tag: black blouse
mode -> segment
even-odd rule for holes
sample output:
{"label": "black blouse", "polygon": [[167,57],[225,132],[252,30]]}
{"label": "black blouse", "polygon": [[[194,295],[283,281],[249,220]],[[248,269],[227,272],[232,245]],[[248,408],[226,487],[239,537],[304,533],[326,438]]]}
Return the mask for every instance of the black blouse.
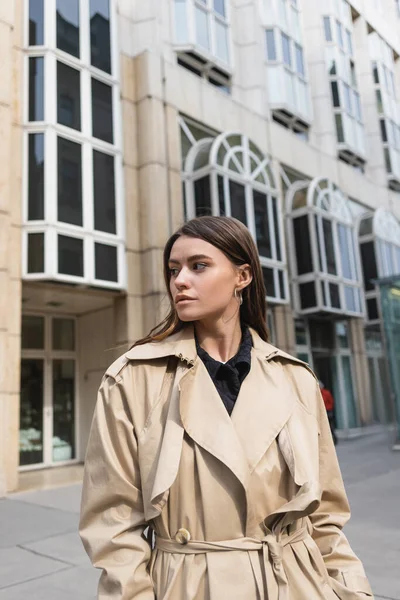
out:
{"label": "black blouse", "polygon": [[250,371],[251,363],[252,338],[248,327],[242,328],[242,337],[240,346],[237,354],[225,363],[213,359],[199,344],[196,337],[197,354],[203,362],[210,376],[213,381],[230,416],[239,393],[242,382]]}

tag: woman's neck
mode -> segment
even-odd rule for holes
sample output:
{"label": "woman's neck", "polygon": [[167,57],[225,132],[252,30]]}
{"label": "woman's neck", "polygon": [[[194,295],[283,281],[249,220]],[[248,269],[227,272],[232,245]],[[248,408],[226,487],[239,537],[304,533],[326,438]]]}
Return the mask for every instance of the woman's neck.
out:
{"label": "woman's neck", "polygon": [[240,320],[238,317],[234,322],[225,324],[222,322],[210,324],[199,321],[194,322],[194,326],[197,339],[201,347],[214,359],[221,362],[226,362],[236,355],[240,346],[242,335]]}

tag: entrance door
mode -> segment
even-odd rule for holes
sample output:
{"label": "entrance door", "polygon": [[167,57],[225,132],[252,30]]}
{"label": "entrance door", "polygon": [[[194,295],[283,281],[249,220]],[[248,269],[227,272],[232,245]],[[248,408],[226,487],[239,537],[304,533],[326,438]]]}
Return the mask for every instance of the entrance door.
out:
{"label": "entrance door", "polygon": [[21,399],[20,406],[20,464],[22,468],[42,467],[72,460],[76,457],[75,429],[76,395],[75,321],[69,318],[32,315],[24,315],[22,323]]}

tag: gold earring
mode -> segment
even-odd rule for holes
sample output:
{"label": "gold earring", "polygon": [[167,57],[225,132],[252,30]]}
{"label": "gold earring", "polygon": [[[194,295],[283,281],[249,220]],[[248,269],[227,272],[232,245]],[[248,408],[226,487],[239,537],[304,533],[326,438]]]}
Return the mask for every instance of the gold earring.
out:
{"label": "gold earring", "polygon": [[234,295],[237,300],[238,301],[240,306],[242,305],[243,301],[242,293],[235,288]]}

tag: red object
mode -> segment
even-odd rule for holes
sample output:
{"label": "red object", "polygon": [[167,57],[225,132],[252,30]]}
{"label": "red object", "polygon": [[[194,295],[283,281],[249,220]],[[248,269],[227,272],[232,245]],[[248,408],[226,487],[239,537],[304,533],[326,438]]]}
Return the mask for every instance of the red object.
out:
{"label": "red object", "polygon": [[327,411],[333,411],[334,405],[334,400],[332,395],[330,391],[325,388],[321,389],[321,394]]}

